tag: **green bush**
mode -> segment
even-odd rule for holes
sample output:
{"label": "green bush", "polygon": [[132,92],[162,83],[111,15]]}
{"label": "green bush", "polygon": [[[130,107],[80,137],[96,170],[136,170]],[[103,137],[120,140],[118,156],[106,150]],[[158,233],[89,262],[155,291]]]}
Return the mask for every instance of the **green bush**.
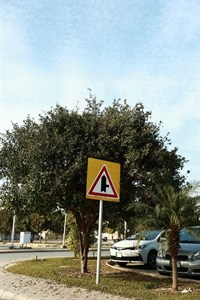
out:
{"label": "green bush", "polygon": [[66,244],[68,249],[72,252],[73,252],[75,258],[79,257],[80,255],[80,249],[79,238],[79,234],[78,230],[74,216],[70,213],[67,216],[67,236]]}

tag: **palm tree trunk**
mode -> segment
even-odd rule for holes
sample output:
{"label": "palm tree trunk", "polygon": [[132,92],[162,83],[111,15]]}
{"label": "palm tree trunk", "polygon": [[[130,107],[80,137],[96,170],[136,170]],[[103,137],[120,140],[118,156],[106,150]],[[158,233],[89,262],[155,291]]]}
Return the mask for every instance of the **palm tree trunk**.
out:
{"label": "palm tree trunk", "polygon": [[178,285],[177,270],[177,259],[173,257],[172,258],[172,289],[174,290],[178,290]]}

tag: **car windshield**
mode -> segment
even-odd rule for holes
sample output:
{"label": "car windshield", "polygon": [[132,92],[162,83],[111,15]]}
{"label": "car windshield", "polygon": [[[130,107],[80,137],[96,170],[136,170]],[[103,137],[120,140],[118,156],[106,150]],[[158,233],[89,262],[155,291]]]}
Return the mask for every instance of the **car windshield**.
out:
{"label": "car windshield", "polygon": [[187,229],[182,229],[180,232],[179,238],[180,236],[180,242],[185,243],[199,243],[200,241],[200,227],[194,227],[190,230],[192,231],[185,230]]}
{"label": "car windshield", "polygon": [[135,240],[135,235],[132,235],[128,237],[127,240]]}
{"label": "car windshield", "polygon": [[138,233],[134,236],[134,240],[152,240],[156,238],[160,232],[160,230],[154,230],[150,231],[143,231],[139,233]]}

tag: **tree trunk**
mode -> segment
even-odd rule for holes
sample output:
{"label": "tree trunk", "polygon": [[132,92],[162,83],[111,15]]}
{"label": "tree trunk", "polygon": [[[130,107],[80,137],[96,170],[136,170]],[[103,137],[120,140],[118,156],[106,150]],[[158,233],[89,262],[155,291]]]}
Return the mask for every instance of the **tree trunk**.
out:
{"label": "tree trunk", "polygon": [[178,290],[178,286],[177,269],[177,261],[179,246],[179,224],[175,223],[172,223],[170,227],[169,240],[169,245],[170,255],[172,259],[172,289],[174,290]]}
{"label": "tree trunk", "polygon": [[94,208],[93,205],[88,205],[86,210],[84,214],[80,211],[76,210],[73,210],[73,213],[76,219],[77,226],[79,231],[80,254],[81,269],[81,273],[83,274],[88,272],[88,255],[90,244],[90,236],[95,224],[98,219],[98,214]]}
{"label": "tree trunk", "polygon": [[172,258],[172,289],[174,290],[178,290],[178,285],[177,270],[177,259],[173,257]]}
{"label": "tree trunk", "polygon": [[88,247],[84,247],[86,246],[84,244],[83,247],[80,247],[80,252],[81,268],[81,273],[83,274],[88,272]]}

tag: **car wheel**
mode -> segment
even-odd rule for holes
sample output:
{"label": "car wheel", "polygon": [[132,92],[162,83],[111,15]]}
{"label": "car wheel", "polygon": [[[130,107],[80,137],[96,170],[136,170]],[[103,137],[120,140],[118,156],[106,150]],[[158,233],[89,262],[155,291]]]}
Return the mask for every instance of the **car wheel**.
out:
{"label": "car wheel", "polygon": [[125,262],[117,262],[117,264],[121,267],[126,267],[127,263]]}
{"label": "car wheel", "polygon": [[147,267],[153,269],[157,268],[156,267],[156,261],[157,251],[155,250],[151,250],[148,255],[147,260]]}

